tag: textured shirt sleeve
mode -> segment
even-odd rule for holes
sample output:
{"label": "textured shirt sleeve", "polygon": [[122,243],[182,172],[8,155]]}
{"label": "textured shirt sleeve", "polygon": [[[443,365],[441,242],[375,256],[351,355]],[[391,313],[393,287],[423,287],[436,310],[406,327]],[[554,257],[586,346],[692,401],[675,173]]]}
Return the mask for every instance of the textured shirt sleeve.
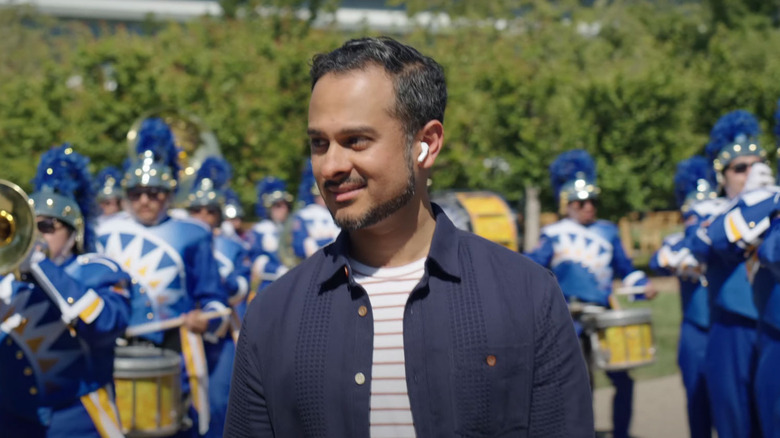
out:
{"label": "textured shirt sleeve", "polygon": [[257,339],[252,338],[257,333],[252,324],[252,315],[248,314],[244,320],[236,349],[229,401],[224,431],[224,436],[233,438],[250,437],[256,437],[261,438],[274,436],[257,359]]}
{"label": "textured shirt sleeve", "polygon": [[554,280],[550,280],[537,308],[534,331],[535,337],[534,371],[530,417],[530,437],[594,437],[592,398],[585,363],[569,312],[560,289]]}

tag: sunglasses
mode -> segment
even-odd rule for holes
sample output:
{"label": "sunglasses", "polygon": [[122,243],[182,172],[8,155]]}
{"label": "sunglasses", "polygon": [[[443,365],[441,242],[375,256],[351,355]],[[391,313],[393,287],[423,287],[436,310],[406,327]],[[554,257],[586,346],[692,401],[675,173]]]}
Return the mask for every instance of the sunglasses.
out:
{"label": "sunglasses", "polygon": [[168,191],[160,188],[152,187],[136,187],[131,189],[127,190],[126,194],[127,198],[131,201],[136,201],[140,199],[144,194],[151,200],[155,200],[162,201],[168,193]]}
{"label": "sunglasses", "polygon": [[60,221],[51,217],[47,217],[37,221],[37,228],[40,233],[45,234],[51,234],[65,226]]}
{"label": "sunglasses", "polygon": [[726,169],[729,169],[736,173],[744,173],[748,171],[748,169],[755,163],[739,163],[732,166],[730,166]]}
{"label": "sunglasses", "polygon": [[196,213],[196,214],[201,212],[204,210],[209,214],[215,216],[221,214],[221,210],[219,208],[210,206],[200,206],[196,207],[191,207],[187,209],[191,213]]}
{"label": "sunglasses", "polygon": [[580,208],[584,207],[587,203],[588,203],[592,204],[595,208],[598,205],[596,200],[594,199],[587,199],[583,200],[575,200],[570,203],[575,204]]}

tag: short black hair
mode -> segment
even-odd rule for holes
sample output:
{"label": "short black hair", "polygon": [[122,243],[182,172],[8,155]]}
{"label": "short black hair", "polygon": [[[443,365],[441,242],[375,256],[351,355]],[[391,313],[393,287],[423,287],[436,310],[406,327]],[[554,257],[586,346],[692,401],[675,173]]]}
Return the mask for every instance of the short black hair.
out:
{"label": "short black hair", "polygon": [[389,37],[353,39],[348,41],[339,48],[327,53],[315,55],[313,59],[310,74],[313,89],[319,79],[329,73],[344,73],[356,70],[362,70],[372,65],[381,66],[392,78],[396,100],[393,116],[400,120],[406,135],[411,139],[429,120],[437,120],[443,123],[447,97],[447,92],[443,68],[433,59],[423,55],[413,47],[401,43]]}

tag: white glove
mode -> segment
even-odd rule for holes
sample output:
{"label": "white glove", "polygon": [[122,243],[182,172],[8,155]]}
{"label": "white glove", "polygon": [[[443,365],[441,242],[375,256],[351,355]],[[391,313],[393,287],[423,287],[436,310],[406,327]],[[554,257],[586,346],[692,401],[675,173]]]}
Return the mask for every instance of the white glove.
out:
{"label": "white glove", "polygon": [[752,165],[749,171],[748,176],[743,189],[744,192],[763,187],[771,186],[775,184],[775,179],[771,169],[767,164],[758,162]]}
{"label": "white glove", "polygon": [[32,266],[39,263],[47,258],[48,247],[44,241],[40,240],[34,244],[33,248],[27,255],[24,259],[19,266],[19,272],[24,273],[29,273]]}

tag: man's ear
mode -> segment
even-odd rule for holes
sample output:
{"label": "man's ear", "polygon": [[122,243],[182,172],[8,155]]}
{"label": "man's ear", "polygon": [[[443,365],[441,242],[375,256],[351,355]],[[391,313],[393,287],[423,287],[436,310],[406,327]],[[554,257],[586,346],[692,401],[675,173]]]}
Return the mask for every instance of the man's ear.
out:
{"label": "man's ear", "polygon": [[[414,155],[416,159],[416,165],[425,169],[431,168],[443,145],[443,125],[437,120],[430,120],[419,132],[417,138],[417,143],[414,147]],[[423,146],[424,143],[427,147]]]}

